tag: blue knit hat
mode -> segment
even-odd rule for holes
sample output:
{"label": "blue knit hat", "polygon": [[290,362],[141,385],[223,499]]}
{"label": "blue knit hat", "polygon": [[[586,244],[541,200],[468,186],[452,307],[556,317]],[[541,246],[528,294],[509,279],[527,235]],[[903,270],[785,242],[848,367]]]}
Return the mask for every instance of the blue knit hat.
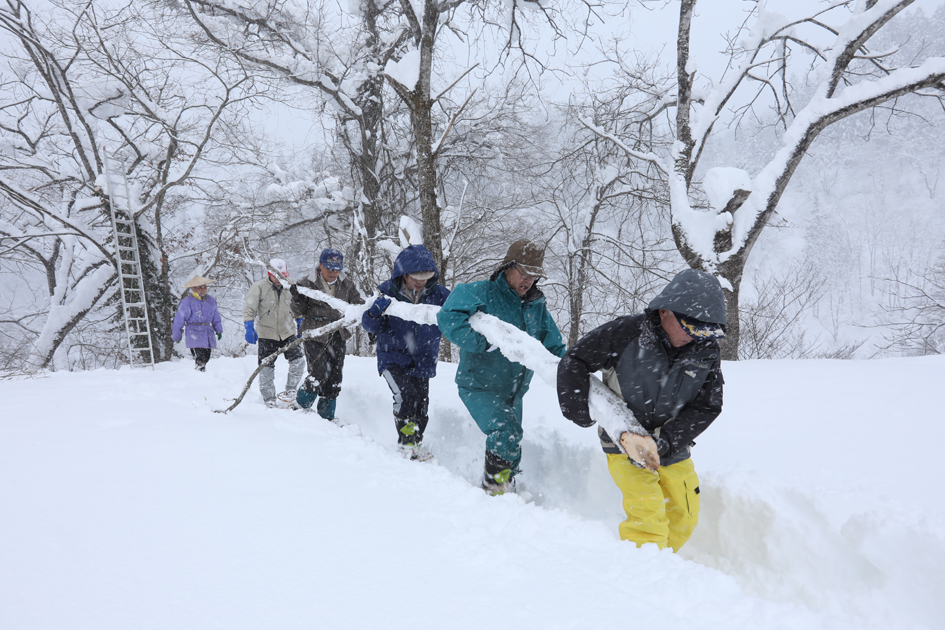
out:
{"label": "blue knit hat", "polygon": [[344,258],[342,253],[336,249],[326,248],[321,253],[319,260],[320,265],[324,268],[331,271],[342,271]]}

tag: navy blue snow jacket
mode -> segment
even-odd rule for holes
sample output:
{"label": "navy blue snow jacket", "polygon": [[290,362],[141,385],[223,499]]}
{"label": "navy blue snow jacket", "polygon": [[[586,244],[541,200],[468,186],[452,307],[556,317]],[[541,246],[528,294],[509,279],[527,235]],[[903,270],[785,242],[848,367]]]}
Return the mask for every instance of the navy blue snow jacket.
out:
{"label": "navy blue snow jacket", "polygon": [[[435,376],[441,335],[437,325],[418,324],[385,314],[375,320],[366,311],[362,317],[362,327],[377,336],[377,352],[378,372],[382,373],[390,366],[399,366],[407,370],[409,375],[419,378],[431,378]],[[403,302],[442,306],[451,291],[438,283],[439,276],[431,253],[422,245],[412,245],[400,252],[395,261],[391,279],[384,282],[378,287],[379,293]],[[404,284],[403,275],[431,270],[435,273],[426,283],[415,303]]]}

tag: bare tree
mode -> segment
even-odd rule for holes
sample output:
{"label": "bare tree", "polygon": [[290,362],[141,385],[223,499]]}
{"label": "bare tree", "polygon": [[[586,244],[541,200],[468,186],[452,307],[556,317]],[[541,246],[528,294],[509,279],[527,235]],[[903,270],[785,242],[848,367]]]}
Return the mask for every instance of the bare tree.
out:
{"label": "bare tree", "polygon": [[[0,132],[5,150],[0,152],[0,183],[3,260],[14,253],[47,278],[48,296],[33,308],[45,317],[32,319],[28,335],[32,338],[31,367],[48,367],[70,333],[114,293],[118,265],[111,233],[108,197],[102,185],[106,149],[122,165],[134,191],[134,219],[143,245],[141,259],[153,322],[152,341],[164,360],[171,354],[170,325],[175,302],[169,289],[164,212],[174,192],[187,184],[210,146],[212,135],[227,113],[254,92],[251,77],[188,48],[178,48],[149,36],[148,21],[127,6],[101,13],[87,3],[60,3],[40,21],[23,0],[8,0],[0,9],[0,31],[12,36],[17,51],[7,59],[1,76],[5,89],[0,100]],[[99,334],[115,324],[100,320]]]}
{"label": "bare tree", "polygon": [[802,264],[768,277],[756,279],[753,287],[754,299],[745,300],[742,306],[743,319],[739,346],[741,359],[809,358],[815,355],[819,346],[817,339],[809,339],[804,330],[804,317],[825,291],[826,278],[809,264]]}
{"label": "bare tree", "polygon": [[[468,42],[480,38],[483,32],[502,21],[507,37],[500,45],[500,54],[506,57],[514,50],[522,51],[526,59],[534,60],[523,48],[522,27],[527,29],[529,9],[536,9],[539,23],[549,26],[554,37],[562,35],[554,19],[557,10],[529,0],[514,0],[510,3],[475,2],[470,0],[425,0],[421,3],[399,0],[399,31],[406,36],[385,70],[385,77],[409,112],[415,162],[419,210],[423,226],[423,239],[444,277],[449,272],[450,244],[444,249],[444,242],[451,238],[444,228],[442,215],[448,204],[438,196],[445,192],[441,159],[457,145],[450,140],[450,136],[463,119],[464,111],[475,96],[475,89],[454,103],[449,96],[457,86],[478,64],[459,69],[454,75],[442,79],[443,88],[434,93],[438,51],[444,44],[440,41],[444,35],[453,34]],[[499,122],[499,117],[488,117],[491,122]],[[467,10],[462,16],[460,9]]]}
{"label": "bare tree", "polygon": [[[722,350],[724,358],[736,360],[739,354],[739,289],[749,254],[774,213],[787,186],[804,156],[823,129],[856,113],[883,106],[898,111],[900,98],[912,93],[941,99],[945,70],[945,58],[927,55],[905,57],[885,49],[880,53],[872,50],[869,42],[914,0],[879,0],[835,2],[793,21],[764,11],[759,4],[728,37],[728,68],[721,78],[702,86],[690,58],[690,39],[696,0],[681,0],[675,86],[665,94],[657,114],[671,106],[676,113],[668,120],[676,139],[671,151],[635,148],[610,135],[632,158],[655,165],[665,180],[671,199],[673,236],[680,253],[691,267],[716,273],[722,280],[729,316],[729,332]],[[717,125],[731,125],[736,129],[748,119],[769,120],[768,110],[775,117],[778,134],[777,150],[749,173],[736,169],[715,170],[714,197],[707,202],[695,176]],[[805,76],[812,88],[799,92],[793,84],[797,76]],[[653,120],[652,113],[639,112],[640,122]]]}
{"label": "bare tree", "polygon": [[316,0],[295,4],[274,0],[263,1],[183,0],[191,17],[203,30],[209,40],[253,67],[314,91],[317,103],[329,104],[336,117],[339,136],[348,152],[356,189],[350,210],[357,223],[358,282],[363,290],[371,290],[378,280],[374,259],[377,236],[389,227],[391,209],[386,197],[382,175],[387,170],[383,158],[385,99],[382,69],[407,36],[389,29],[386,18],[387,4],[370,0],[358,4],[353,16]]}
{"label": "bare tree", "polygon": [[[637,162],[608,140],[588,128],[607,129],[621,137],[624,144],[652,144],[659,141],[650,127],[627,124],[627,110],[653,109],[652,93],[639,84],[622,82],[587,85],[585,94],[573,97],[570,105],[563,110],[561,128],[567,131],[565,144],[556,152],[542,183],[551,217],[551,231],[556,235],[551,249],[553,257],[560,259],[560,293],[568,297],[563,309],[570,343],[576,342],[580,336],[620,312],[632,312],[642,309],[651,295],[671,276],[680,263],[668,228],[667,191],[657,169],[645,164],[641,170]],[[638,74],[643,75],[645,70],[641,65]]]}
{"label": "bare tree", "polygon": [[891,333],[884,334],[885,344],[879,349],[884,350],[894,349],[912,355],[942,354],[945,350],[945,255],[940,255],[936,262],[924,271],[916,273],[896,270],[889,276],[881,278],[881,290],[890,296],[890,302],[881,306],[882,312],[880,320],[882,324],[893,329]]}

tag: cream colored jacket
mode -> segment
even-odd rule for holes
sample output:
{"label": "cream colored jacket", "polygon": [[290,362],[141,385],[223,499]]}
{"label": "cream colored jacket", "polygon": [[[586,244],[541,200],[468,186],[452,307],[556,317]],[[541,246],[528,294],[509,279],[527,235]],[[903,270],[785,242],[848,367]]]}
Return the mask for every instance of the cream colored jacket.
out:
{"label": "cream colored jacket", "polygon": [[282,341],[291,337],[295,337],[297,333],[296,326],[291,309],[292,296],[288,288],[283,288],[280,294],[267,276],[252,285],[246,295],[244,304],[243,321],[255,321],[255,330],[260,338]]}

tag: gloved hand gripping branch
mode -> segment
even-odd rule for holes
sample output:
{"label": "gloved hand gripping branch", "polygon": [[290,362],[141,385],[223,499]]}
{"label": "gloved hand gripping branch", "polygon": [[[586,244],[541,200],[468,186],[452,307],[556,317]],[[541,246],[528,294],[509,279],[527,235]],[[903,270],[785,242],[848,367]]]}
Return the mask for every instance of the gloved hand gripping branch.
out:
{"label": "gloved hand gripping branch", "polygon": [[371,318],[376,319],[380,318],[389,306],[391,302],[390,298],[380,294],[376,299],[368,311],[368,314]]}

